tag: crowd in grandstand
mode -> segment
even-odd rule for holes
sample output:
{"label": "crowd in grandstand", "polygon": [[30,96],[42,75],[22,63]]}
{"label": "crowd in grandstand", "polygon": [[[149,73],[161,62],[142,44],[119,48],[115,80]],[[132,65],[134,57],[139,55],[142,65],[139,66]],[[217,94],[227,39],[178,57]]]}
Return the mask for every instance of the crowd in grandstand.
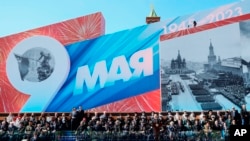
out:
{"label": "crowd in grandstand", "polygon": [[0,124],[0,141],[19,140],[17,141],[25,139],[32,141],[44,140],[48,141],[53,140],[59,140],[63,131],[73,131],[76,140],[92,140],[93,138],[97,138],[102,141],[111,140],[115,141],[119,140],[136,141],[184,141],[188,140],[211,141],[216,139],[219,140],[227,140],[230,125],[249,125],[249,113],[244,104],[239,112],[235,107],[226,111],[212,111],[212,110],[197,112],[185,112],[187,111],[179,112],[153,112],[148,113],[144,112],[126,113],[121,113],[115,116],[111,113],[106,113],[105,111],[102,113],[92,113],[84,111],[81,107],[77,108],[73,108],[71,113],[42,113],[38,115],[31,113],[24,113],[14,114],[10,113]]}

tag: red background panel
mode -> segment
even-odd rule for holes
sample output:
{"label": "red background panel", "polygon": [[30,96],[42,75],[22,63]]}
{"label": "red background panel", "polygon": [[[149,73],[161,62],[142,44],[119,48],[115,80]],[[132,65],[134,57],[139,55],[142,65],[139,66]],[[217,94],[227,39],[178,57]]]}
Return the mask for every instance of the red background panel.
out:
{"label": "red background panel", "polygon": [[129,98],[119,101],[109,104],[88,110],[90,112],[101,112],[105,111],[110,112],[143,112],[141,111],[149,112],[153,111],[157,112],[161,111],[161,97],[160,90],[157,90],[153,91],[143,94],[133,97]]}
{"label": "red background panel", "polygon": [[0,112],[19,112],[22,107],[25,103],[29,97],[28,95],[21,93],[14,89],[8,80],[6,74],[6,65],[5,63],[9,53],[15,45],[24,39],[33,36],[39,35],[43,35],[52,37],[56,39],[64,45],[70,44],[76,42],[85,40],[95,38],[101,35],[104,35],[105,31],[105,21],[102,14],[100,12],[96,13],[61,22],[38,28],[11,35],[4,37],[0,38]]}

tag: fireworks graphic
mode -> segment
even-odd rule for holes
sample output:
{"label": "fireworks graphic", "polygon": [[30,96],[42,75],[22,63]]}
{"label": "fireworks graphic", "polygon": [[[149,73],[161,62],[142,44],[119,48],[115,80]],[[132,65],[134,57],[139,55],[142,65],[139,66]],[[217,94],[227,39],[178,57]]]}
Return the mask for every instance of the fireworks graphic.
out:
{"label": "fireworks graphic", "polygon": [[59,23],[57,23],[31,30],[0,38],[0,98],[1,96],[0,103],[0,112],[19,112],[22,107],[25,103],[29,97],[29,95],[21,93],[13,88],[8,79],[6,73],[6,60],[11,50],[21,41],[27,38],[38,35],[42,35],[49,36],[56,39],[64,45],[70,44],[76,42],[94,38],[104,34],[105,32],[105,22],[102,14],[99,12],[93,14],[69,20]]}

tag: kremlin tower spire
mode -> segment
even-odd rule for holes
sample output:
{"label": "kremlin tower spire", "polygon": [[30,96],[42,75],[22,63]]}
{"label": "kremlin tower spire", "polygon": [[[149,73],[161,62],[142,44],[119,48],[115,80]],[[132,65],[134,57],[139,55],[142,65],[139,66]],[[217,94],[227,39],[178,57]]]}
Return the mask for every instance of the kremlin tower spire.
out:
{"label": "kremlin tower spire", "polygon": [[146,23],[148,24],[160,21],[160,17],[158,17],[155,11],[153,6],[151,6],[151,12],[150,10],[149,16],[146,17]]}
{"label": "kremlin tower spire", "polygon": [[210,40],[209,53],[208,58],[208,62],[211,68],[214,64],[215,64],[217,60],[216,61],[216,57],[214,53],[214,48],[212,44],[211,39]]}

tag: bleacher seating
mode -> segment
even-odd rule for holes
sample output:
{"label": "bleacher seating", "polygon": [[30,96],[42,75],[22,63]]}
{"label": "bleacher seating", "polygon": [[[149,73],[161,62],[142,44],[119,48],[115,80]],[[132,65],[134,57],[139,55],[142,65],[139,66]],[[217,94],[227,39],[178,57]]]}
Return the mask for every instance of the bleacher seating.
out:
{"label": "bleacher seating", "polygon": [[[130,123],[131,124],[135,116],[140,117],[142,116],[142,113],[145,113],[145,117],[146,121],[145,126],[148,130],[142,131],[129,129],[129,131],[124,130],[118,131],[114,129],[108,130],[107,129],[99,131],[92,127],[86,129],[78,133],[78,129],[74,130],[66,129],[68,130],[59,130],[55,132],[51,132],[42,138],[40,136],[40,140],[48,141],[52,140],[65,141],[86,141],[90,140],[115,141],[124,141],[122,140],[131,141],[154,141],[154,135],[153,128],[155,128],[153,124],[154,120],[153,115],[160,115],[156,118],[161,120],[160,125],[166,130],[162,130],[159,135],[160,140],[169,140],[169,134],[166,129],[170,127],[171,121],[174,121],[176,116],[183,117],[179,119],[185,120],[185,118],[189,118],[190,115],[194,114],[194,121],[190,123],[193,125],[195,120],[200,120],[200,115],[204,113],[206,116],[210,111],[211,107],[217,108],[220,112],[221,116],[226,115],[227,111],[221,111],[218,104],[217,106],[215,102],[210,102],[202,104],[204,111],[191,112],[187,111],[177,111],[173,112],[169,111],[161,112],[146,112],[116,113],[107,113],[107,116],[111,118],[114,124],[117,120],[121,121],[122,118],[126,124],[125,119],[129,119]],[[207,138],[203,132],[203,128],[197,132],[193,129],[189,131],[187,127],[185,130],[176,130],[174,140],[194,140],[203,138]],[[103,113],[97,113],[85,111],[85,115],[84,118],[89,120],[88,126],[92,126],[90,121],[96,113],[99,116],[100,120]],[[219,131],[212,131],[210,132],[212,140],[221,140],[221,135]],[[0,134],[0,141],[9,140],[9,134]],[[25,136],[25,134],[15,134],[12,136],[12,140],[16,140]],[[7,117],[9,113],[0,113],[0,117],[3,119]],[[44,113],[43,113],[43,115],[52,116],[56,113]],[[38,117],[42,115],[42,113],[35,113],[34,116]],[[69,117],[71,113],[64,113]],[[213,111],[213,114],[216,115],[217,111]],[[13,113],[14,116],[17,116],[18,113]],[[31,116],[31,113],[27,113],[27,116]],[[62,116],[62,113],[57,113],[60,116]],[[223,136],[224,140],[227,136]],[[178,127],[177,122],[175,123]],[[141,123],[141,118],[139,118]],[[208,123],[212,121],[207,121]],[[23,113],[20,114],[23,115]],[[192,119],[189,120],[192,121]]]}

